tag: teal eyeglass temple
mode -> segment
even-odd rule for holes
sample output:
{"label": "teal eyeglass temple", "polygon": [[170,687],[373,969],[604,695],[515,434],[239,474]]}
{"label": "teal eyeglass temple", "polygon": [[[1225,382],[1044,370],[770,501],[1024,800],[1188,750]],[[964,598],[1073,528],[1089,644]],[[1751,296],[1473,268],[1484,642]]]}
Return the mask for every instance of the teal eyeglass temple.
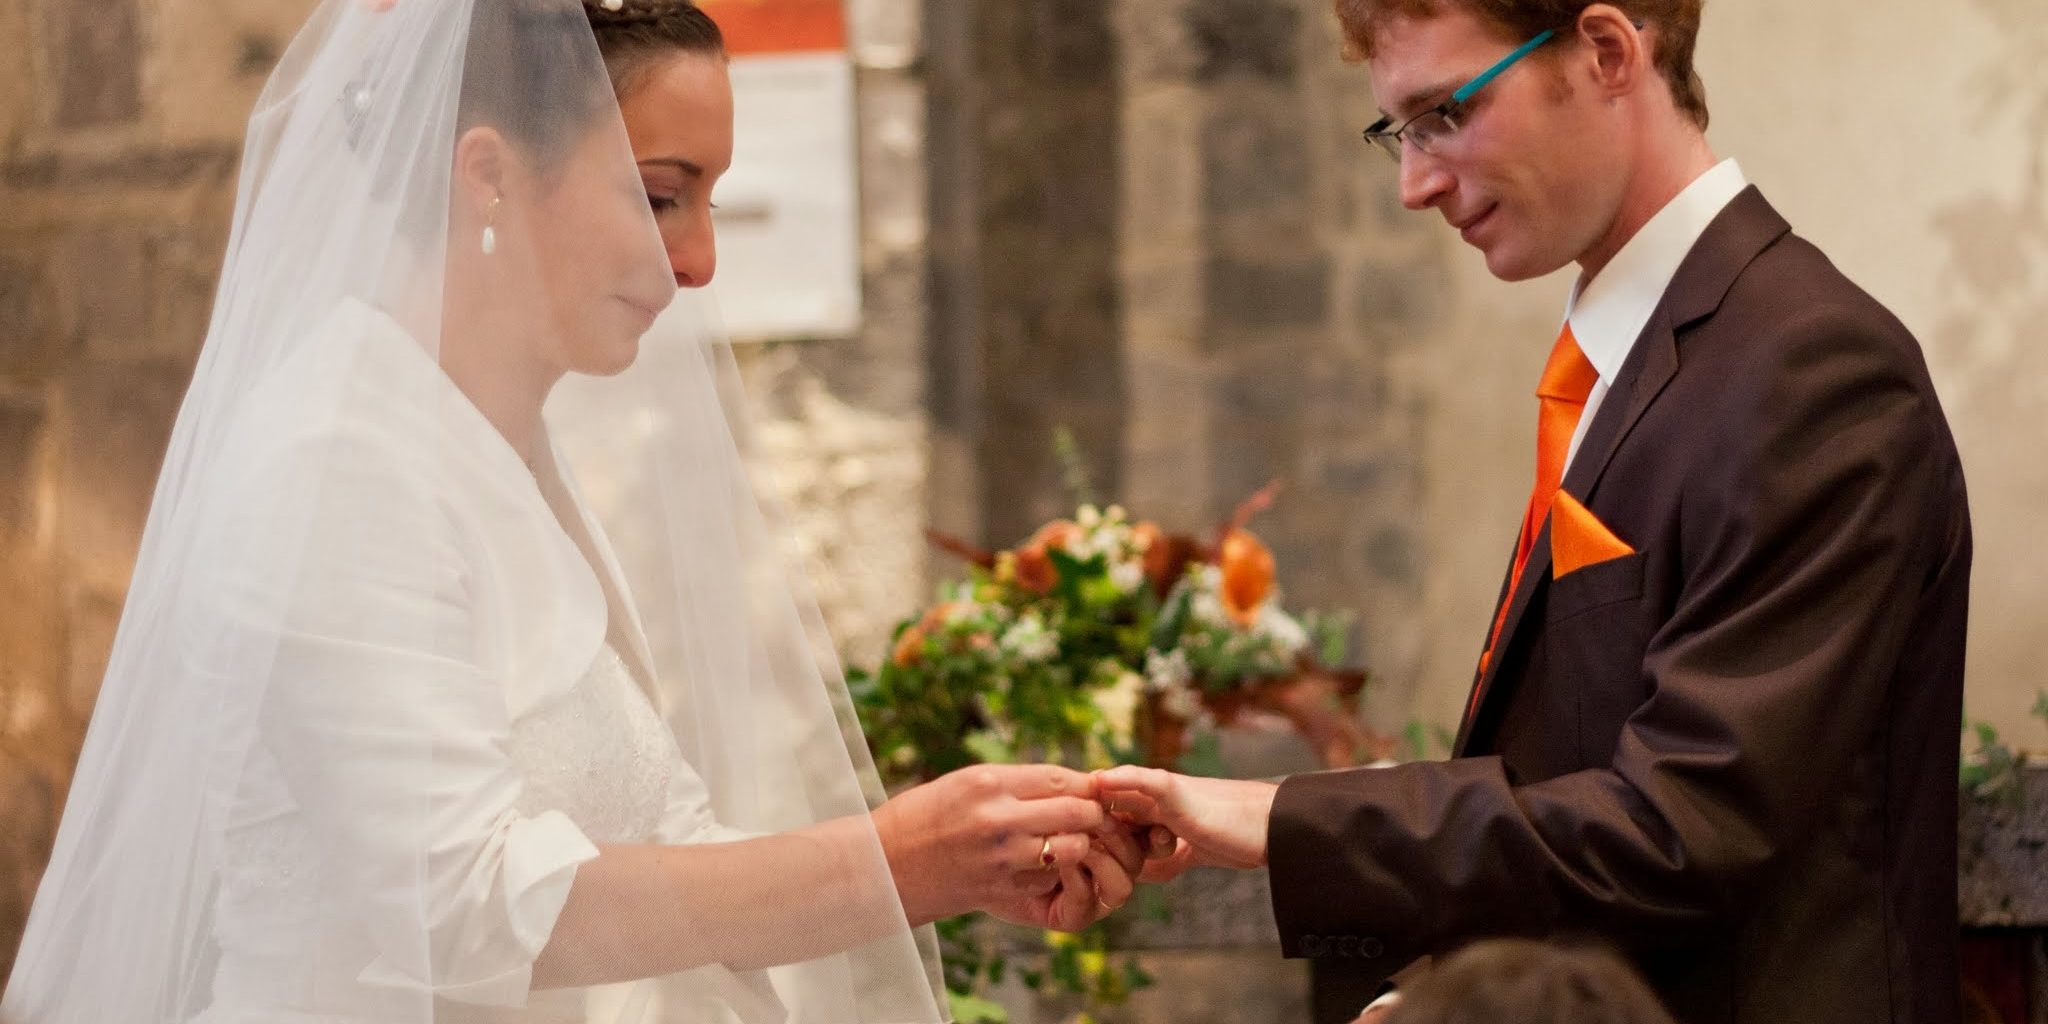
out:
{"label": "teal eyeglass temple", "polygon": [[1453,104],[1464,104],[1474,94],[1514,64],[1556,36],[1556,29],[1549,29],[1539,34],[1458,90],[1450,97]]}

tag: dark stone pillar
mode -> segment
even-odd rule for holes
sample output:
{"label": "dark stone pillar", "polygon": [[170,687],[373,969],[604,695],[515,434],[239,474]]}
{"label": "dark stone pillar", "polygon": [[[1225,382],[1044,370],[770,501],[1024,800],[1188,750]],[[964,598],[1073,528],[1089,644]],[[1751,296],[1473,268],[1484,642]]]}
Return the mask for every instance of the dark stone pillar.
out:
{"label": "dark stone pillar", "polygon": [[1117,260],[1120,230],[1118,49],[1109,5],[1099,0],[933,0],[927,6],[932,197],[932,317],[929,356],[933,417],[940,455],[935,461],[932,518],[937,524],[993,546],[1014,543],[1045,518],[1070,512],[1052,442],[1058,426],[1073,429],[1101,494],[1118,493],[1127,407]]}

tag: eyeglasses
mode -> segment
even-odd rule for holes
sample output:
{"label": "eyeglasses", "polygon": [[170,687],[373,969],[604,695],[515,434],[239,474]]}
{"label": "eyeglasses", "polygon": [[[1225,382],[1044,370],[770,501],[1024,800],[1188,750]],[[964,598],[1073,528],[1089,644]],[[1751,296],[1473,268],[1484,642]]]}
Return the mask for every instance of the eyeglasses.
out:
{"label": "eyeglasses", "polygon": [[1438,105],[1411,118],[1395,129],[1393,116],[1383,117],[1363,132],[1363,139],[1398,162],[1402,159],[1402,145],[1404,138],[1423,153],[1434,154],[1437,146],[1457,133],[1471,98],[1506,70],[1553,38],[1557,30],[1546,30],[1533,38],[1453,93],[1451,97]]}

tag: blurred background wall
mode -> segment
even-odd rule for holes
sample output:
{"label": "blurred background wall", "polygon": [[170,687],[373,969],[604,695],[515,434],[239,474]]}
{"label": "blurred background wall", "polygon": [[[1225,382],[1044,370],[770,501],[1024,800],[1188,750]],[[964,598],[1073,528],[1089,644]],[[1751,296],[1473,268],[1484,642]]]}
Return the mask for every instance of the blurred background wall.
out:
{"label": "blurred background wall", "polygon": [[[845,655],[864,663],[952,566],[924,548],[927,523],[992,546],[1011,543],[1066,505],[1051,432],[1072,427],[1098,490],[1171,527],[1205,528],[1269,478],[1287,485],[1279,505],[1259,521],[1294,603],[1358,608],[1361,658],[1377,678],[1366,710],[1380,728],[1456,719],[1527,486],[1534,385],[1571,279],[1498,283],[1436,218],[1399,209],[1392,166],[1356,139],[1375,113],[1363,69],[1344,65],[1325,0],[849,0],[859,91],[865,325],[856,336],[746,347],[762,478],[783,500]],[[255,94],[311,0],[12,0],[0,6],[0,66],[0,955],[11,949],[42,865],[110,643],[168,429],[201,341],[229,221],[242,126]],[[2048,559],[2031,531],[2048,503],[2048,353],[2031,335],[2048,320],[2048,21],[2037,0],[1711,0],[1700,52],[1720,153],[1733,156],[1792,221],[1921,337],[1966,460],[1978,541],[1968,708],[2026,746],[2048,746],[2027,709],[2043,679],[2030,643],[2048,619]]]}

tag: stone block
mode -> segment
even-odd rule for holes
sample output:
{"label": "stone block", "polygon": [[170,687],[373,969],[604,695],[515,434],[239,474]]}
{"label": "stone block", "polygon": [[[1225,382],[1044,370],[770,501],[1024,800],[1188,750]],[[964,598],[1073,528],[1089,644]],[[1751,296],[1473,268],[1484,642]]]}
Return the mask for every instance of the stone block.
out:
{"label": "stone block", "polygon": [[0,750],[0,820],[8,824],[0,833],[0,978],[11,972],[31,904],[53,844],[61,807],[55,782],[35,764]]}
{"label": "stone block", "polygon": [[1350,296],[1351,340],[1372,343],[1387,350],[1410,349],[1444,323],[1451,288],[1448,269],[1440,259],[1397,262],[1371,262],[1356,269],[1351,275]]}
{"label": "stone block", "polygon": [[847,6],[849,32],[855,60],[862,68],[899,70],[911,67],[918,57],[922,43],[921,36],[923,5],[915,0],[850,0]]}
{"label": "stone block", "polygon": [[1276,232],[1282,240],[1308,239],[1313,196],[1310,154],[1298,98],[1294,94],[1268,88],[1236,87],[1217,91],[1203,131],[1204,206],[1211,217],[1226,222],[1251,220]]}
{"label": "stone block", "polygon": [[1996,799],[1963,801],[1959,831],[1959,875],[1960,915],[1964,924],[1976,928],[2048,928],[2048,764],[2029,764],[2020,769],[2014,790]]}
{"label": "stone block", "polygon": [[54,372],[64,350],[61,335],[51,316],[47,278],[38,264],[27,252],[0,254],[0,377],[11,377],[21,381],[39,380]]}
{"label": "stone block", "polygon": [[142,116],[141,63],[144,57],[137,0],[46,0],[53,43],[49,67],[55,78],[57,127],[68,129],[132,123]]}
{"label": "stone block", "polygon": [[1294,80],[1300,63],[1301,13],[1294,0],[1195,0],[1185,13],[1189,39],[1199,56],[1196,78],[1207,83],[1235,75],[1285,82]]}
{"label": "stone block", "polygon": [[38,393],[0,391],[0,553],[36,544],[38,491],[42,485],[42,443],[45,436],[45,409]]}
{"label": "stone block", "polygon": [[150,280],[149,239],[142,229],[128,226],[86,228],[65,239],[60,245],[55,270],[60,291],[71,305],[71,324],[81,340],[96,353],[116,352],[145,336],[149,328]]}
{"label": "stone block", "polygon": [[67,676],[64,695],[66,710],[79,721],[89,720],[104,677],[123,606],[123,591],[80,588],[67,601],[68,636]]}
{"label": "stone block", "polygon": [[1330,263],[1320,253],[1286,262],[1264,262],[1227,252],[1212,253],[1205,270],[1207,310],[1212,324],[1228,328],[1265,330],[1276,328],[1310,328],[1326,323],[1330,308]]}
{"label": "stone block", "polygon": [[1204,213],[1203,133],[1205,104],[1199,91],[1191,86],[1153,86],[1126,97],[1123,111],[1124,133],[1121,149],[1124,171],[1122,223],[1126,258],[1186,254],[1200,246]]}
{"label": "stone block", "polygon": [[1149,83],[1169,83],[1191,81],[1205,64],[1206,52],[1195,40],[1190,10],[1198,0],[1124,0],[1113,4],[1116,30],[1122,44],[1120,72],[1127,88],[1137,88]]}
{"label": "stone block", "polygon": [[176,88],[153,88],[150,97],[151,121],[165,139],[177,144],[240,143],[250,110],[262,86],[288,43],[314,8],[316,0],[211,0],[203,4],[153,4],[150,38],[155,45],[152,67],[176,68]]}
{"label": "stone block", "polygon": [[82,360],[69,368],[60,390],[56,452],[58,542],[78,584],[102,591],[118,592],[125,588],[177,409],[190,373],[189,365],[161,361],[121,364]]}
{"label": "stone block", "polygon": [[210,226],[199,230],[165,229],[154,232],[148,239],[147,253],[148,311],[147,328],[141,337],[131,339],[121,355],[129,358],[158,359],[174,363],[196,363],[209,324],[227,241]]}

